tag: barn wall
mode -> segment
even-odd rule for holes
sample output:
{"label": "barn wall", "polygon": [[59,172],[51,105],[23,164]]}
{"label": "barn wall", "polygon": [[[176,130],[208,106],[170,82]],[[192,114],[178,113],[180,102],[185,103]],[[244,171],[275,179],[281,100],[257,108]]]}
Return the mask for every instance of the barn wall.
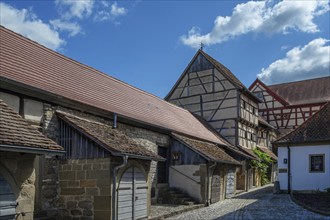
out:
{"label": "barn wall", "polygon": [[34,210],[35,188],[35,173],[34,164],[35,154],[25,154],[10,152],[6,152],[0,151],[0,171],[1,175],[5,178],[10,185],[15,195],[18,205],[16,209],[16,213],[25,213],[25,216],[19,215],[17,218],[18,220],[23,219],[33,219]]}

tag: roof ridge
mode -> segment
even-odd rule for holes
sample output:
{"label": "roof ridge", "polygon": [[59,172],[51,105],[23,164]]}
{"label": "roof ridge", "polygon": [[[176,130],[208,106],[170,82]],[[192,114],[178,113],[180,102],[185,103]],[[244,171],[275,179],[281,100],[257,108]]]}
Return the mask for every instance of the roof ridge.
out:
{"label": "roof ridge", "polygon": [[76,114],[72,114],[61,110],[56,110],[56,112],[57,114],[65,116],[74,118],[85,121],[91,123],[97,124],[99,125],[103,125],[111,127],[111,126],[106,124],[92,119],[88,119],[84,117],[75,115]]}
{"label": "roof ridge", "polygon": [[325,76],[321,77],[313,78],[301,80],[296,81],[286,82],[276,84],[268,85],[268,87],[282,85],[289,84],[293,84],[301,82],[308,81],[319,80],[325,78],[329,78],[330,80],[330,76]]}
{"label": "roof ridge", "polygon": [[165,102],[171,105],[172,106],[177,108],[181,110],[187,111],[187,110],[173,104],[153,94],[138,88],[112,76],[105,73],[95,68],[82,63],[64,55],[45,46],[40,44],[37,42],[16,32],[5,27],[1,25],[0,24],[0,29],[2,29],[7,32],[18,36],[23,40],[29,42],[42,49],[52,53],[57,56],[63,59],[67,60],[76,64],[84,68],[86,68],[94,72],[95,73],[108,78],[114,81],[114,82],[122,84],[122,85],[149,96],[157,99],[163,102]]}

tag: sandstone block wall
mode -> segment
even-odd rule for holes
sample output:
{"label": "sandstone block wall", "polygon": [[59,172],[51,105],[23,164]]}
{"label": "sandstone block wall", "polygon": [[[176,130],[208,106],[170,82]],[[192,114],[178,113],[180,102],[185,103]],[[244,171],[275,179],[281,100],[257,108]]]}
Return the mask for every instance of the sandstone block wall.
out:
{"label": "sandstone block wall", "polygon": [[110,169],[110,158],[102,158],[98,159],[66,160],[60,161],[59,170],[60,196],[59,204],[60,214],[59,218],[72,219],[111,219],[111,178],[112,172]]}

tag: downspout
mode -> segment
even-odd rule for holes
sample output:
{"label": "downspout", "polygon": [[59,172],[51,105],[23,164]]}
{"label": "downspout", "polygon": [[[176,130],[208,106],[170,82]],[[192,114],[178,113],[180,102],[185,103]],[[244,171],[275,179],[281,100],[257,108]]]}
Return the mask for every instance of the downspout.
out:
{"label": "downspout", "polygon": [[288,155],[288,192],[290,195],[291,191],[291,150],[289,146],[290,145],[287,145]]}
{"label": "downspout", "polygon": [[116,129],[117,127],[117,115],[115,112],[113,115],[113,129]]}
{"label": "downspout", "polygon": [[115,167],[113,171],[113,180],[112,197],[112,219],[115,220],[116,220],[116,178],[118,170],[123,167],[127,165],[128,155],[124,155],[123,157],[122,155],[123,161],[123,163]]}
{"label": "downspout", "polygon": [[209,206],[210,204],[210,191],[209,193],[210,185],[210,177],[211,169],[216,166],[217,163],[215,161],[214,164],[210,166],[208,166],[207,171],[207,181],[208,179],[207,184],[207,197],[206,206]]}

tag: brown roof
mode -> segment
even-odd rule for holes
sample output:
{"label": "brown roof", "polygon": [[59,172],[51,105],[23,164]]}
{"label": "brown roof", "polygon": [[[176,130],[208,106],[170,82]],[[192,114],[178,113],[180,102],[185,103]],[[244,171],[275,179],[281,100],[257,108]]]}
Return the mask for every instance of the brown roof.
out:
{"label": "brown roof", "polygon": [[300,144],[314,142],[325,142],[323,141],[330,142],[330,102],[325,105],[317,112],[297,128],[286,135],[280,138],[273,143],[277,145],[284,144]]}
{"label": "brown roof", "polygon": [[126,135],[118,129],[113,129],[113,127],[104,123],[80,117],[60,111],[57,111],[57,115],[63,120],[93,140],[112,153],[116,155],[121,154],[121,155],[126,154],[130,155],[133,157],[138,157],[142,158],[151,159],[162,160],[163,158],[141,146],[131,138]]}
{"label": "brown roof", "polygon": [[265,153],[273,159],[277,161],[278,158],[277,157],[270,149],[265,147],[260,147],[259,145],[258,149],[259,149],[263,152]]}
{"label": "brown roof", "polygon": [[207,159],[217,162],[235,164],[239,164],[239,162],[226,153],[224,150],[215,144],[191,138],[186,136],[180,135],[176,133],[172,133],[172,136],[177,140],[181,142],[187,146],[191,148],[198,153],[203,156]]}
{"label": "brown roof", "polygon": [[325,77],[294,82],[285,83],[274,85],[267,86],[274,92],[291,104],[295,105],[300,104],[305,104],[325,102],[330,101],[330,76]]}
{"label": "brown roof", "polygon": [[220,144],[227,145],[216,136],[202,125],[190,112],[167,102],[153,95],[136,88],[101,72],[68,58],[1,26],[0,29],[0,45],[1,51],[0,55],[1,77],[4,80],[10,80],[46,92],[104,110],[117,113],[120,116],[170,131],[174,131],[214,142]]}
{"label": "brown roof", "polygon": [[31,151],[39,152],[43,151],[63,153],[63,148],[50,139],[41,134],[37,129],[33,127],[24,119],[0,99],[0,150],[12,150],[16,149],[16,151],[22,150],[20,152]]}

